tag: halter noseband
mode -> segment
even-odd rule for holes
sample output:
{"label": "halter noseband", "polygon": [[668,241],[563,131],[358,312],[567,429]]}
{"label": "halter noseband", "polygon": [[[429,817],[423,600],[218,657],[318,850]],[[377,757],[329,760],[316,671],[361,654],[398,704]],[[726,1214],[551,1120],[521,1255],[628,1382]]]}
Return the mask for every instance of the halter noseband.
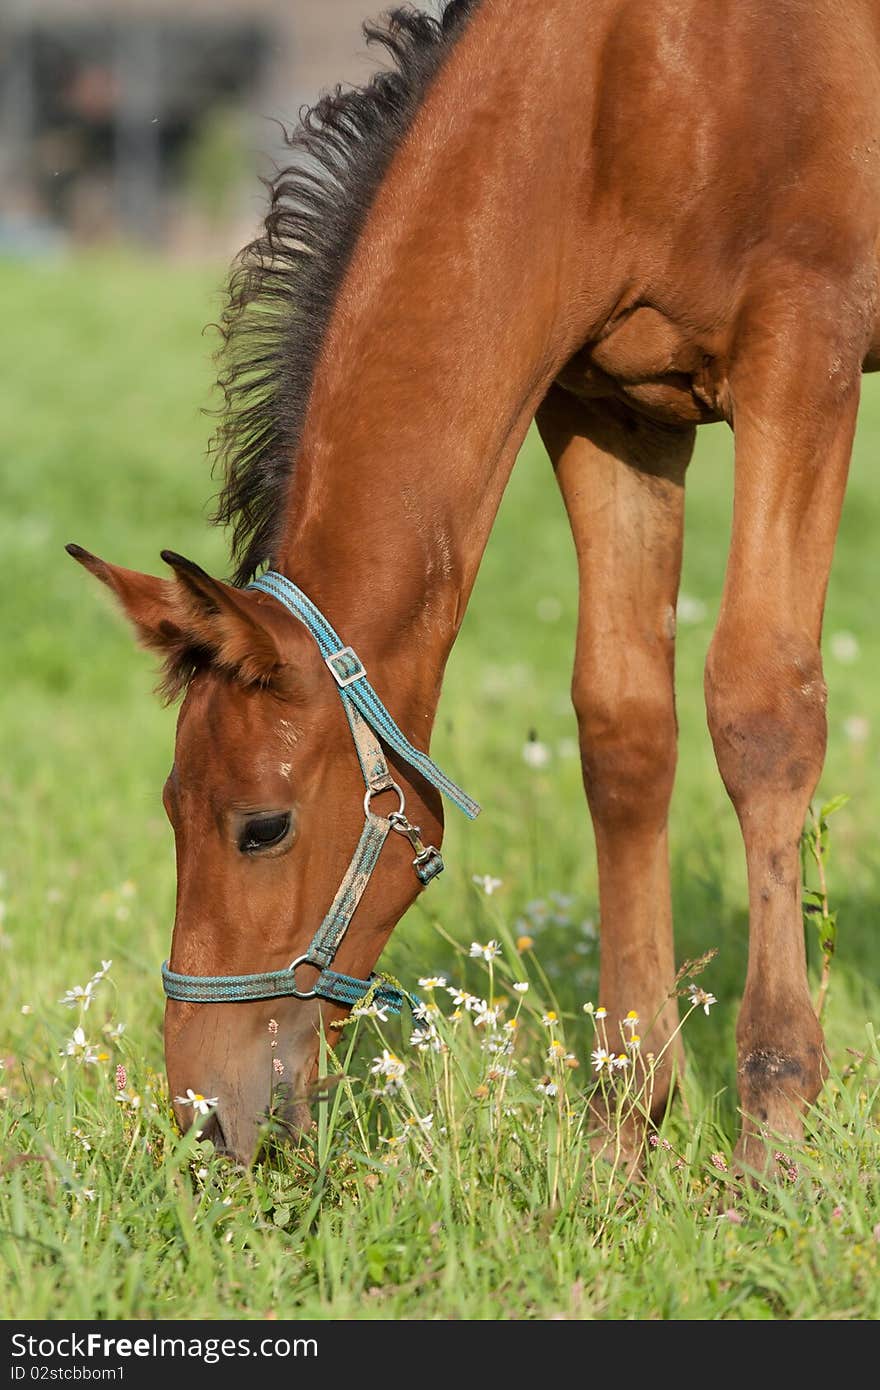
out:
{"label": "halter noseband", "polygon": [[[364,799],[365,824],[355,853],[331,906],[306,951],[283,970],[234,976],[191,976],[171,971],[167,961],[162,966],[163,987],[168,998],[197,1003],[247,1001],[285,997],[304,999],[319,997],[350,1007],[369,996],[386,1009],[399,1013],[406,996],[400,989],[373,974],[367,981],[343,974],[330,968],[368,883],[390,830],[407,837],[414,851],[413,867],[420,882],[426,886],[444,867],[438,849],[423,844],[419,829],[406,819],[404,794],[390,773],[382,746],[383,742],[474,820],[481,808],[404,736],[368,681],[364,667],[351,647],[343,645],[332,627],[308,597],[286,577],[271,570],[246,587],[266,593],[282,604],[310,630],[336,683],[346,713],[366,787]],[[373,796],[392,791],[399,799],[398,808],[384,817],[371,808]],[[320,972],[311,989],[297,988],[296,969],[308,963]]]}

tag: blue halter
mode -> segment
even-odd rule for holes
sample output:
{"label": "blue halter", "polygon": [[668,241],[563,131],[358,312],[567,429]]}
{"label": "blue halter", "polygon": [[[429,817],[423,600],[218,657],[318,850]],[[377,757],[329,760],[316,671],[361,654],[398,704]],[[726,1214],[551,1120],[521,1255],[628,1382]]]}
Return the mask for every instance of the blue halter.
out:
{"label": "blue halter", "polygon": [[[382,746],[383,742],[474,820],[481,808],[405,737],[369,683],[362,663],[350,646],[344,646],[332,627],[307,596],[285,576],[270,570],[248,586],[275,598],[310,630],[336,683],[347,716],[365,783],[364,809],[365,824],[353,858],[334,899],[307,950],[283,970],[235,976],[188,976],[171,971],[166,961],[162,968],[163,987],[168,998],[195,1003],[248,1001],[286,997],[305,999],[320,997],[349,1007],[369,998],[392,1012],[399,1012],[407,994],[375,974],[365,981],[336,971],[330,967],[368,883],[390,830],[407,837],[415,853],[413,868],[424,886],[441,872],[444,864],[437,848],[422,843],[420,830],[406,819],[404,794],[390,773]],[[384,792],[393,792],[398,798],[398,808],[384,817],[371,809],[372,798]],[[296,984],[296,970],[306,964],[320,972],[311,988],[301,989]]]}

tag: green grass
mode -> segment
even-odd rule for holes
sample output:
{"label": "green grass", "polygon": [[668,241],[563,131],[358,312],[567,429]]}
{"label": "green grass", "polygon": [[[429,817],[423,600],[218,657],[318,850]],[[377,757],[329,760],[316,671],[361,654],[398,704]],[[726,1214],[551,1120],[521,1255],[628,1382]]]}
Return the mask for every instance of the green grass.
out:
{"label": "green grass", "polygon": [[[175,716],[151,697],[152,669],[103,593],[62,552],[69,539],[130,567],[160,571],[159,549],[170,546],[223,573],[225,542],[204,523],[212,487],[203,459],[211,370],[202,325],[216,315],[220,274],[144,263],[83,261],[47,268],[0,267],[5,324],[0,349],[2,685],[0,689],[0,867],[4,872],[0,1227],[0,1317],[278,1317],[871,1318],[880,1315],[880,1151],[876,1099],[880,1066],[869,1023],[880,1014],[878,787],[880,636],[874,617],[880,582],[880,493],[874,477],[880,394],[868,380],[825,624],[830,736],[822,793],[852,798],[832,821],[831,897],[841,929],[826,1016],[832,1076],[792,1182],[782,1167],[768,1190],[737,1192],[710,1156],[730,1154],[736,1126],[733,1032],[747,945],[744,873],[739,833],[714,765],[702,704],[702,666],[722,583],[730,514],[732,442],[723,427],[704,430],[689,483],[684,593],[694,600],[679,639],[680,764],[671,825],[678,959],[719,951],[701,980],[720,1002],[687,1020],[688,1077],[642,1185],[628,1189],[580,1143],[593,1025],[580,1006],[596,996],[596,873],[567,697],[577,585],[564,514],[539,444],[531,439],[515,471],[447,677],[433,751],[487,808],[473,827],[450,815],[446,874],[398,928],[384,963],[408,984],[435,970],[484,994],[486,968],[466,958],[471,939],[512,941],[528,922],[537,947],[526,957],[507,944],[497,972],[531,971],[516,1056],[519,1077],[482,1095],[486,1060],[469,1020],[456,1027],[447,1054],[417,1054],[392,1025],[382,1031],[407,1062],[405,1091],[375,1099],[368,1066],[382,1045],[367,1022],[310,1142],[284,1162],[241,1175],[171,1126],[162,1082],[160,962],[167,950],[174,905],[173,850],[158,796],[170,760]],[[109,1059],[88,1067],[58,1056],[78,1018],[57,1001],[94,972],[103,957],[114,963],[83,1023]],[[537,1094],[549,1035],[539,1016],[555,999],[578,1070],[559,1068],[566,1101]],[[392,1143],[408,1114],[434,1112],[431,1136]],[[143,1102],[137,1111],[114,1100],[118,1061]],[[527,767],[521,749],[532,733],[552,752],[546,769]],[[488,899],[470,881],[485,872],[504,881]],[[105,1038],[101,1027],[125,1021],[122,1039]]]}

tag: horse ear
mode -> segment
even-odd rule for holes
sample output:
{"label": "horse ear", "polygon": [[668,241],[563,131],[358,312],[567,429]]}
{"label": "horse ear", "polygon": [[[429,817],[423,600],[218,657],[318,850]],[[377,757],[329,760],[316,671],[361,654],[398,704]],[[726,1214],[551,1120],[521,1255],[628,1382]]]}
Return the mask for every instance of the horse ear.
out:
{"label": "horse ear", "polygon": [[172,650],[178,650],[185,638],[177,610],[179,606],[175,601],[174,582],[109,564],[75,544],[71,543],[66,546],[67,553],[113,591],[127,616],[132,623],[142,644],[150,648],[167,654]]}
{"label": "horse ear", "polygon": [[173,569],[185,626],[199,646],[210,651],[213,663],[225,669],[247,684],[278,684],[284,660],[272,631],[264,619],[263,606],[255,594],[234,587],[209,575],[193,562],[169,550],[162,550],[162,559]]}
{"label": "horse ear", "polygon": [[160,652],[166,660],[162,688],[167,698],[173,698],[185,686],[194,669],[203,664],[217,665],[246,684],[280,684],[284,660],[256,597],[213,578],[190,561],[170,551],[162,551],[162,557],[174,570],[174,579],[166,580],[113,565],[71,543],[66,548],[70,555],[113,590],[143,645]]}

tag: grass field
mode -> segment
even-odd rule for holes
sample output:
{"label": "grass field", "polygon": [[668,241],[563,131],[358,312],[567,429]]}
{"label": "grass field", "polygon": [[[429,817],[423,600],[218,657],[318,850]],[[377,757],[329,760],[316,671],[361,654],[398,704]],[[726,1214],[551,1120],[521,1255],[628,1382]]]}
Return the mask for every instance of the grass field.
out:
{"label": "grass field", "polygon": [[[685,1022],[689,1075],[640,1186],[628,1188],[581,1143],[595,1024],[581,1006],[596,999],[596,873],[567,697],[577,588],[566,522],[541,446],[531,439],[515,471],[447,677],[433,751],[486,807],[474,827],[450,814],[446,873],[398,928],[384,964],[408,985],[435,971],[485,998],[491,988],[521,1009],[513,1077],[491,1083],[470,1014],[448,1028],[449,1052],[419,1052],[395,1026],[362,1022],[345,1073],[308,1144],[282,1164],[242,1174],[172,1127],[162,1078],[160,962],[167,952],[175,898],[172,839],[159,803],[176,717],[151,696],[152,668],[98,587],[63,554],[68,539],[130,567],[160,572],[159,549],[169,546],[224,574],[225,539],[204,524],[212,487],[203,458],[212,371],[202,325],[216,315],[221,273],[139,263],[86,261],[42,268],[0,267],[5,322],[0,347],[2,646],[0,803],[2,931],[0,1182],[0,1317],[81,1318],[875,1318],[880,1314],[880,1061],[870,1022],[880,1015],[878,752],[880,748],[880,486],[877,475],[880,392],[868,381],[825,625],[830,737],[822,794],[851,797],[833,821],[829,886],[841,933],[826,1014],[832,1077],[803,1152],[788,1154],[766,1191],[738,1191],[725,1170],[736,1132],[733,1033],[747,946],[742,843],[713,760],[702,704],[702,666],[722,583],[731,499],[731,438],[724,427],[705,429],[691,473],[678,662],[681,748],[671,836],[679,959],[718,950],[700,981],[719,1003]],[[386,1044],[407,1062],[405,1085],[379,1098],[369,1066]],[[109,958],[113,964],[84,1016],[58,1002]],[[102,1060],[60,1056],[79,1021]],[[467,955],[471,941],[504,943],[493,971]],[[530,737],[547,749],[541,768],[522,757]],[[490,897],[471,881],[487,873],[503,881]],[[553,1040],[580,1065],[545,1060]],[[527,932],[535,949],[518,954],[512,941]],[[528,994],[510,994],[512,978],[530,979]],[[117,1065],[126,1069],[123,1099],[117,1099]],[[556,1096],[535,1089],[547,1071]]]}

